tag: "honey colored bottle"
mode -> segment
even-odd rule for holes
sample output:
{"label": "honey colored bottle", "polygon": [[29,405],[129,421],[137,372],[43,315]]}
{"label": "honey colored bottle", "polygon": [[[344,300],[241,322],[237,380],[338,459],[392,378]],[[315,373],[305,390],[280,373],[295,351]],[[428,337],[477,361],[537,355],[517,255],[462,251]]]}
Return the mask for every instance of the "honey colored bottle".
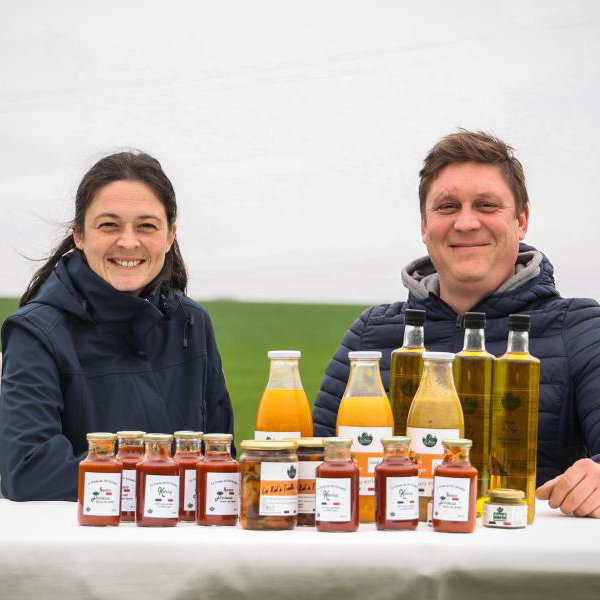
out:
{"label": "honey colored bottle", "polygon": [[534,518],[537,446],[540,364],[539,360],[529,354],[529,338],[530,316],[518,315],[509,315],[509,330],[507,352],[494,362],[491,439],[491,470],[490,487],[523,490],[528,506],[528,524],[532,523]]}
{"label": "honey colored bottle", "polygon": [[391,353],[390,364],[391,371],[390,378],[390,400],[394,421],[394,436],[406,436],[406,423],[411,404],[420,382],[423,368],[422,353],[426,351],[424,344],[424,334],[425,310],[407,309],[405,313],[405,323],[403,345]]}
{"label": "honey colored bottle", "polygon": [[382,438],[391,436],[393,431],[393,418],[391,408],[381,380],[379,365],[381,352],[349,352],[350,370],[348,383],[339,407],[336,427],[338,436],[352,439],[351,451],[360,469],[359,510],[360,522],[375,522],[375,492],[374,469],[383,456]]}
{"label": "honey colored bottle", "polygon": [[261,398],[255,421],[255,440],[280,440],[299,437],[311,437],[313,433],[313,426],[310,406],[300,378],[299,367],[300,351],[269,351],[268,356],[270,363],[269,379],[265,390]]}
{"label": "honey colored bottle", "polygon": [[456,355],[453,368],[455,385],[463,409],[465,437],[473,441],[470,456],[471,464],[478,470],[477,491],[477,516],[482,516],[484,503],[488,496],[489,482],[489,459],[491,412],[492,379],[494,356],[485,351],[485,313],[467,312],[464,316],[465,333],[463,350]]}
{"label": "honey colored bottle", "polygon": [[407,434],[411,439],[411,454],[420,456],[419,465],[419,521],[427,521],[427,505],[432,500],[433,490],[433,473],[436,466],[441,463],[444,453],[441,440],[462,438],[464,434],[464,423],[461,405],[455,388],[452,369],[455,354],[442,352],[424,352],[423,356],[424,366],[423,375],[409,412],[407,424]]}

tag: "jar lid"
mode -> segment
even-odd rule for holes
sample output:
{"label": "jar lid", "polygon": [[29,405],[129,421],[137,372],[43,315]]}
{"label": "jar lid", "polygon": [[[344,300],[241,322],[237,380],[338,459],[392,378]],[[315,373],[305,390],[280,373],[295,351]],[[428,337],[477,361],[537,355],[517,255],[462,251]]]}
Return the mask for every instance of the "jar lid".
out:
{"label": "jar lid", "polygon": [[124,439],[122,440],[131,439],[135,439],[142,438],[145,434],[147,432],[141,431],[118,431],[116,435],[118,439]]}
{"label": "jar lid", "polygon": [[323,448],[324,446],[323,438],[319,437],[303,437],[299,438],[288,438],[297,444],[298,448],[302,447],[315,448]]}
{"label": "jar lid", "polygon": [[422,356],[423,360],[451,361],[455,359],[455,354],[447,352],[423,352]]}
{"label": "jar lid", "polygon": [[203,436],[203,432],[199,431],[183,430],[174,432],[175,439],[190,440],[198,439]]}
{"label": "jar lid", "polygon": [[171,442],[174,436],[170,434],[158,433],[148,433],[143,436],[144,441]]}
{"label": "jar lid", "polygon": [[463,447],[467,448],[472,446],[472,440],[461,438],[456,439],[446,439],[442,440],[442,445],[445,447]]}
{"label": "jar lid", "polygon": [[381,351],[349,351],[348,356],[349,360],[368,360],[381,359],[382,355]]}
{"label": "jar lid", "polygon": [[486,314],[482,312],[465,312],[463,320],[465,329],[477,329],[484,328],[486,323]]}
{"label": "jar lid", "polygon": [[231,442],[233,439],[233,435],[228,433],[208,433],[201,436],[204,441],[214,441]]}
{"label": "jar lid", "polygon": [[413,309],[407,309],[405,312],[405,324],[413,326],[423,326],[425,322],[426,312],[425,310]]}
{"label": "jar lid", "polygon": [[509,314],[508,320],[509,330],[514,331],[528,332],[530,329],[530,316],[525,314]]}
{"label": "jar lid", "polygon": [[267,355],[269,359],[299,359],[301,356],[301,351],[295,350],[270,350]]}
{"label": "jar lid", "polygon": [[411,438],[407,436],[392,436],[390,437],[385,437],[381,438],[381,444],[385,446],[410,446]]}
{"label": "jar lid", "polygon": [[243,440],[240,445],[242,450],[261,450],[265,451],[288,450],[296,450],[297,446],[296,441],[284,440]]}
{"label": "jar lid", "polygon": [[325,447],[334,447],[343,448],[345,447],[350,448],[352,444],[352,439],[344,437],[326,437],[328,438],[323,438],[323,442]]}
{"label": "jar lid", "polygon": [[521,490],[502,488],[498,488],[494,489],[490,489],[489,492],[490,499],[493,498],[500,500],[518,500],[520,501],[524,499],[525,493]]}
{"label": "jar lid", "polygon": [[112,441],[116,440],[116,434],[107,432],[93,432],[85,434],[87,441]]}

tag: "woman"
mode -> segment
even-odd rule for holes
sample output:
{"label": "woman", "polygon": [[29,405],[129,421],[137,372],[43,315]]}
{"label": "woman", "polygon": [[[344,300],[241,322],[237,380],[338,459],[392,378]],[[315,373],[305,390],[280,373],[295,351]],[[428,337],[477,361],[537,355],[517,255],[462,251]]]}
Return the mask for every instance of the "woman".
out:
{"label": "woman", "polygon": [[0,462],[2,493],[13,500],[76,500],[78,463],[87,453],[86,433],[92,431],[142,430],[159,433],[187,429],[209,432],[233,432],[232,409],[210,320],[203,308],[184,295],[188,276],[176,239],[176,203],[173,187],[157,161],[145,153],[123,152],[103,158],[90,169],[78,187],[72,229],[42,268],[37,271],[20,301],[20,310],[6,321],[2,330],[4,358],[0,406]]}

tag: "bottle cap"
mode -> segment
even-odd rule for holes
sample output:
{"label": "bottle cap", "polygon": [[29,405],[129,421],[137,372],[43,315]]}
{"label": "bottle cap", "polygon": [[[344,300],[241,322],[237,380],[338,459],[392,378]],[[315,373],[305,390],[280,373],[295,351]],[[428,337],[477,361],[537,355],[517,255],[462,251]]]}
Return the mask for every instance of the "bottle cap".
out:
{"label": "bottle cap", "polygon": [[112,441],[116,440],[116,434],[107,432],[93,432],[85,434],[87,441]]}
{"label": "bottle cap", "polygon": [[298,447],[317,448],[323,448],[324,446],[323,438],[319,437],[306,437],[302,438],[289,438],[290,441],[294,441]]}
{"label": "bottle cap", "polygon": [[158,433],[146,433],[143,438],[145,442],[171,442],[174,436],[170,434]]}
{"label": "bottle cap", "polygon": [[350,360],[373,360],[377,359],[377,360],[381,359],[382,355],[381,351],[352,351],[347,353]]}
{"label": "bottle cap", "polygon": [[423,360],[446,361],[451,361],[455,359],[455,354],[446,352],[424,352],[422,355]]}
{"label": "bottle cap", "polygon": [[494,489],[489,489],[489,496],[491,500],[516,500],[520,501],[524,499],[525,493],[521,490],[502,488],[498,488]]}
{"label": "bottle cap", "polygon": [[381,438],[381,444],[384,446],[409,446],[411,442],[411,438],[407,436],[392,436],[390,437],[385,437]]}
{"label": "bottle cap", "polygon": [[117,435],[117,438],[121,440],[121,439],[125,440],[142,438],[145,434],[147,432],[139,431],[118,431],[116,435]]}
{"label": "bottle cap", "polygon": [[322,439],[325,447],[326,448],[330,447],[343,448],[350,448],[352,444],[352,439],[344,437],[327,437]]}
{"label": "bottle cap", "polygon": [[209,433],[201,435],[203,440],[208,442],[212,441],[219,442],[231,442],[233,439],[233,435],[228,433]]}
{"label": "bottle cap", "polygon": [[243,440],[240,445],[242,450],[259,450],[263,451],[290,450],[297,450],[297,445],[295,441],[285,440]]}
{"label": "bottle cap", "polygon": [[450,447],[462,447],[467,448],[472,447],[472,440],[468,439],[460,438],[455,439],[446,439],[442,440],[442,444],[445,448]]}
{"label": "bottle cap", "polygon": [[530,329],[530,316],[523,314],[510,314],[508,320],[509,330],[513,331],[517,331],[528,332]]}
{"label": "bottle cap", "polygon": [[268,352],[268,359],[297,359],[301,357],[301,351],[295,350],[273,350]]}
{"label": "bottle cap", "polygon": [[413,326],[423,326],[425,322],[426,310],[410,309],[405,310],[405,324]]}
{"label": "bottle cap", "polygon": [[174,432],[175,439],[188,440],[200,439],[204,433],[202,432],[187,430],[178,431]]}
{"label": "bottle cap", "polygon": [[464,315],[464,325],[465,329],[480,329],[485,327],[486,321],[486,317],[485,313],[479,312],[465,312]]}

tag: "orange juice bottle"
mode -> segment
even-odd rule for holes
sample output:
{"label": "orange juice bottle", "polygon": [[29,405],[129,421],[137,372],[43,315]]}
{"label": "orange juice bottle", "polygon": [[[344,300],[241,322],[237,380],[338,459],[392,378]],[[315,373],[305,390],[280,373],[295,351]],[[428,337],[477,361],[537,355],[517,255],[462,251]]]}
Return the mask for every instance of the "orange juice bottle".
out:
{"label": "orange juice bottle", "polygon": [[268,356],[270,363],[269,379],[260,401],[255,421],[255,440],[279,440],[294,437],[313,437],[313,426],[310,406],[302,385],[299,370],[299,362],[301,351],[269,351]]}
{"label": "orange juice bottle", "polygon": [[361,522],[375,522],[375,496],[374,469],[384,456],[381,438],[391,436],[393,432],[393,417],[391,407],[382,383],[379,368],[380,352],[364,351],[362,352],[349,352],[350,370],[348,383],[339,407],[336,426],[338,436],[352,439],[351,450],[360,469],[359,516]]}

